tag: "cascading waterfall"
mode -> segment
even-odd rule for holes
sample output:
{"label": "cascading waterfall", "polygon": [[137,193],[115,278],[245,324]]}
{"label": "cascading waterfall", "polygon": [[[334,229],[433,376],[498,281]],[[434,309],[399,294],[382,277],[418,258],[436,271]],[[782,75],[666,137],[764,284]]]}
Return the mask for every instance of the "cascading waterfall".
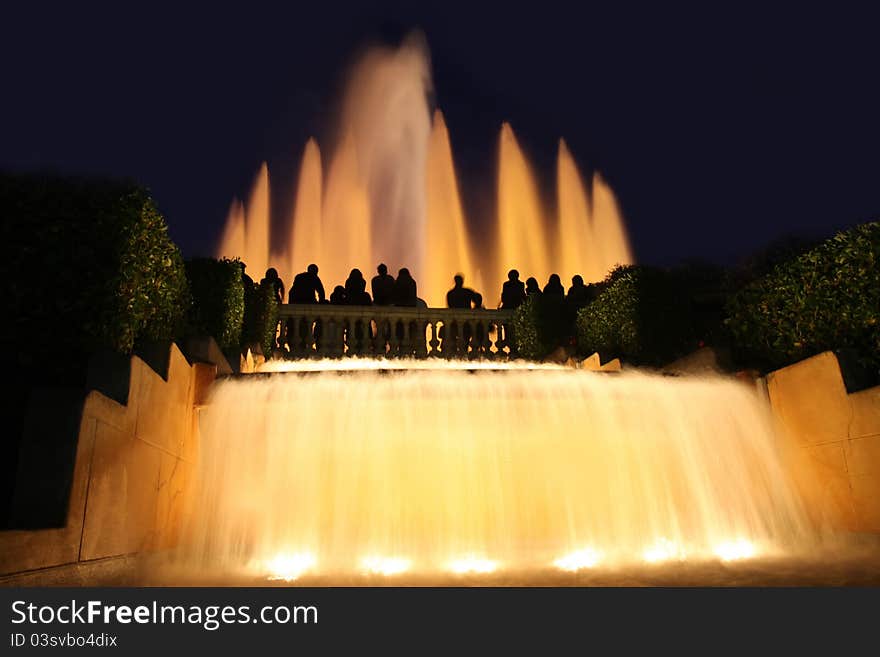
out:
{"label": "cascading waterfall", "polygon": [[767,412],[753,389],[725,378],[675,379],[638,373],[609,375],[541,366],[534,371],[511,364],[505,370],[467,372],[465,362],[392,373],[365,371],[244,376],[216,383],[209,403],[201,412],[201,452],[196,504],[182,556],[188,564],[211,571],[293,579],[307,572],[331,575],[362,572],[397,574],[516,571],[551,567],[572,570],[641,563],[738,559],[783,554],[808,544],[813,533],[782,466]]}

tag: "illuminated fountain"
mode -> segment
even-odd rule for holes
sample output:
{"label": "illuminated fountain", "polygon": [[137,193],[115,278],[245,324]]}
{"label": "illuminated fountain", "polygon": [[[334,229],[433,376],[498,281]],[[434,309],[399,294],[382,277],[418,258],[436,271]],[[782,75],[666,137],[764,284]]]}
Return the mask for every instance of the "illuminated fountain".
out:
{"label": "illuminated fountain", "polygon": [[635,373],[614,376],[542,366],[532,372],[509,363],[504,371],[466,372],[463,363],[437,363],[433,369],[384,374],[371,371],[377,362],[363,360],[361,372],[247,376],[218,382],[201,418],[202,436],[199,487],[185,555],[188,563],[212,571],[292,580],[308,574],[336,577],[366,573],[411,577],[434,573],[479,576],[494,572],[567,571],[652,564],[723,562],[787,555],[810,544],[815,537],[782,467],[767,413],[753,389],[725,379],[672,379]]}
{"label": "illuminated fountain", "polygon": [[[462,204],[449,134],[443,115],[429,106],[428,95],[432,87],[427,47],[420,37],[411,37],[399,48],[373,48],[353,68],[344,99],[335,147],[323,170],[318,142],[309,139],[303,153],[292,216],[283,218],[283,229],[270,231],[269,174],[263,164],[246,207],[234,201],[215,254],[241,258],[257,281],[268,266],[274,266],[286,282],[312,262],[317,263],[326,288],[342,283],[354,266],[371,275],[379,261],[387,264],[392,273],[407,266],[419,283],[419,294],[432,306],[443,306],[454,274],[462,271],[468,284],[483,293],[486,307],[496,307],[508,268],[519,268],[523,279],[534,275],[543,286],[551,272],[559,273],[566,284],[578,272],[588,281],[602,279],[614,265],[632,263],[624,224],[612,192],[597,173],[586,184],[567,146],[559,141],[556,211],[546,208],[531,164],[508,122],[500,127],[496,187],[496,217],[467,217]],[[496,236],[492,240],[477,239],[479,232]]]}
{"label": "illuminated fountain", "polygon": [[[539,579],[618,568],[676,568],[692,564],[725,564],[791,557],[821,543],[787,477],[765,404],[751,387],[723,378],[680,379],[630,372],[614,375],[519,362],[354,359],[267,362],[258,374],[218,380],[200,418],[201,446],[195,504],[177,563],[188,570],[263,580],[344,582],[358,576],[409,582],[432,576],[442,583],[512,573],[538,573]],[[551,273],[599,281],[614,265],[633,261],[617,200],[598,172],[585,180],[564,140],[558,142],[555,209],[547,209],[534,171],[510,124],[500,126],[495,215],[491,223],[466,216],[444,115],[426,102],[431,85],[426,46],[415,37],[398,49],[373,49],[354,68],[343,106],[337,143],[323,166],[318,143],[311,139],[304,149],[293,212],[280,239],[269,241],[268,173],[264,164],[247,207],[233,203],[218,254],[245,259],[253,276],[272,264],[287,281],[311,262],[318,263],[326,288],[342,282],[354,266],[369,276],[377,263],[411,268],[429,305],[442,306],[453,273],[461,272],[493,308],[509,267],[545,282]],[[477,239],[478,228],[493,238]]]}

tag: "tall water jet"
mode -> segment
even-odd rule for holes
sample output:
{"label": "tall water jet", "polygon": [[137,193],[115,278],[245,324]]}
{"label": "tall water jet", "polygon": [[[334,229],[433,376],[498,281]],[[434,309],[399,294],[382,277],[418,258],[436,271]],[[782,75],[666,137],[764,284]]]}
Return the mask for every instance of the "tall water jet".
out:
{"label": "tall water jet", "polygon": [[564,140],[560,138],[557,157],[557,189],[558,231],[557,242],[559,249],[558,271],[566,284],[574,274],[581,274],[586,282],[602,280],[606,274],[604,262],[600,259],[590,213],[590,201],[583,180],[576,164]]}
{"label": "tall water jet", "polygon": [[371,271],[371,241],[370,206],[366,184],[361,174],[354,136],[349,131],[335,153],[328,172],[326,189],[322,209],[322,250],[313,260],[320,268],[319,274],[329,288],[344,281],[352,268],[358,267],[365,273]]}
{"label": "tall water jet", "polygon": [[394,274],[399,267],[408,267],[419,283],[419,295],[435,306],[442,306],[453,275],[461,271],[469,285],[483,293],[485,306],[496,306],[507,270],[516,267],[524,278],[534,275],[542,286],[553,271],[568,279],[577,272],[589,280],[601,280],[612,266],[634,261],[615,197],[599,175],[594,176],[588,202],[584,182],[564,141],[559,143],[556,218],[544,210],[534,174],[509,124],[503,123],[499,137],[496,200],[497,240],[476,250],[461,199],[447,127],[439,111],[432,125],[427,99],[432,87],[428,52],[422,36],[413,35],[398,48],[379,47],[368,50],[353,67],[344,98],[335,147],[323,180],[321,154],[314,139],[306,145],[299,174],[294,211],[287,219],[287,235],[270,249],[269,179],[266,164],[261,167],[243,215],[240,204],[233,205],[216,254],[242,258],[257,281],[268,266],[275,266],[287,283],[310,262],[318,264],[326,289],[343,282],[353,266],[369,277],[379,262],[385,262]]}
{"label": "tall water jet", "polygon": [[243,258],[246,252],[245,245],[246,241],[245,212],[243,204],[237,199],[233,199],[227,217],[218,247],[216,251],[218,257],[231,259],[238,258]]}
{"label": "tall water jet", "polygon": [[353,69],[346,93],[342,123],[353,135],[359,164],[369,197],[372,233],[371,269],[382,260],[391,270],[407,266],[418,280],[424,276],[425,224],[425,168],[431,121],[427,95],[432,85],[427,47],[422,36],[416,33],[409,36],[399,48],[375,47],[366,52]]}
{"label": "tall water jet", "polygon": [[255,281],[259,281],[264,275],[269,265],[269,244],[270,222],[269,191],[269,178],[267,165],[265,161],[261,166],[254,182],[252,191],[245,209],[246,214],[245,223],[245,239],[243,259],[251,276]]}
{"label": "tall water jet", "polygon": [[543,287],[551,272],[548,248],[548,228],[531,168],[509,124],[505,122],[502,126],[499,141],[499,159],[497,191],[498,215],[497,227],[499,254],[491,276],[486,277],[493,291],[500,291],[501,282],[509,269],[516,268],[524,276],[535,276]]}
{"label": "tall water jet", "polygon": [[322,219],[322,181],[321,156],[317,142],[313,139],[309,139],[304,150],[299,173],[295,202],[291,240],[288,250],[289,255],[288,266],[288,280],[292,280],[295,275],[305,270],[312,262],[325,261]]}
{"label": "tall water jet", "polygon": [[728,379],[677,379],[639,374],[606,375],[568,370],[479,372],[434,369],[388,374],[365,372],[250,377],[218,383],[203,413],[197,514],[193,515],[185,556],[196,564],[225,573],[248,571],[269,576],[283,564],[296,564],[330,575],[360,571],[365,560],[406,565],[413,574],[441,571],[599,567],[659,561],[698,561],[783,555],[808,547],[813,532],[779,458],[769,416],[754,390]]}
{"label": "tall water jet", "polygon": [[617,201],[612,191],[600,174],[596,172],[593,177],[592,186],[592,213],[594,233],[598,241],[597,245],[601,261],[606,272],[620,264],[633,264],[633,259],[624,223],[620,213]]}
{"label": "tall water jet", "polygon": [[426,291],[423,296],[429,305],[441,307],[445,305],[444,292],[452,286],[452,275],[460,271],[465,277],[466,284],[482,290],[481,274],[474,268],[467,226],[461,203],[449,136],[443,115],[437,109],[434,114],[427,157],[426,192],[427,205],[426,238],[430,256],[425,263],[424,286]]}

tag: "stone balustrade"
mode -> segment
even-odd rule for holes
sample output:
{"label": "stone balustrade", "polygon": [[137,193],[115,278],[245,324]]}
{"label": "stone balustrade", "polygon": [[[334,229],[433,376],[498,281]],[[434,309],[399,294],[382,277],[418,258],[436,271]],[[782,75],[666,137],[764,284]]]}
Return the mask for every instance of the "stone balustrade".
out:
{"label": "stone balustrade", "polygon": [[502,310],[397,307],[393,306],[341,306],[325,304],[282,304],[279,308],[278,342],[290,358],[333,357],[351,356],[477,359],[508,359],[515,355],[511,322],[514,311]]}

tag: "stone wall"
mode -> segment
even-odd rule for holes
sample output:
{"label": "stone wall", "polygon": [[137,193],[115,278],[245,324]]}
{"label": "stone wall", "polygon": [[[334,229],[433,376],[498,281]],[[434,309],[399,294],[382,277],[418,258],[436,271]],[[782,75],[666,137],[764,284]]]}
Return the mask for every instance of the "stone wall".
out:
{"label": "stone wall", "polygon": [[[187,502],[198,454],[197,410],[216,374],[216,366],[202,363],[189,364],[176,345],[171,345],[167,375],[164,379],[138,357],[132,357],[127,405],[120,404],[96,391],[88,392],[83,403],[66,522],[62,528],[0,531],[0,575],[170,547],[176,544]],[[54,409],[46,407],[43,412],[51,414]]]}
{"label": "stone wall", "polygon": [[825,352],[769,374],[766,380],[769,399],[783,445],[789,457],[793,474],[813,518],[819,525],[830,529],[880,533],[880,386],[854,393],[847,393],[837,358],[832,352]]}

